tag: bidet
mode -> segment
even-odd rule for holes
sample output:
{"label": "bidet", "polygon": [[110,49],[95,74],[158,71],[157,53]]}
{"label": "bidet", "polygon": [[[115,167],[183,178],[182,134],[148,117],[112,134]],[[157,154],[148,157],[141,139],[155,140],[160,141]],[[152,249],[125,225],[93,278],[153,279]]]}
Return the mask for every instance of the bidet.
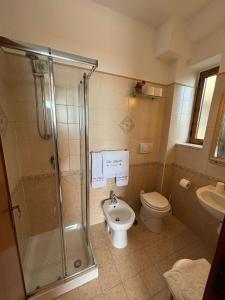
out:
{"label": "bidet", "polygon": [[108,233],[114,247],[119,248],[123,248],[127,246],[127,230],[131,228],[135,219],[135,214],[133,210],[127,203],[122,200],[118,198],[117,197],[116,203],[110,199],[105,200],[103,206],[103,210],[106,220],[108,228]]}

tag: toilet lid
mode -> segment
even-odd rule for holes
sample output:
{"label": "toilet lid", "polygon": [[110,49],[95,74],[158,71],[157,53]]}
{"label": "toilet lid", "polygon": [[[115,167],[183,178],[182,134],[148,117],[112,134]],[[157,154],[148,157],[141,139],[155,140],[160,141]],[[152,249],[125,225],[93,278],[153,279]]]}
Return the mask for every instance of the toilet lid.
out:
{"label": "toilet lid", "polygon": [[168,208],[169,204],[168,200],[163,196],[157,192],[150,192],[152,193],[147,193],[143,195],[143,198],[146,204],[151,207],[159,210],[163,210]]}

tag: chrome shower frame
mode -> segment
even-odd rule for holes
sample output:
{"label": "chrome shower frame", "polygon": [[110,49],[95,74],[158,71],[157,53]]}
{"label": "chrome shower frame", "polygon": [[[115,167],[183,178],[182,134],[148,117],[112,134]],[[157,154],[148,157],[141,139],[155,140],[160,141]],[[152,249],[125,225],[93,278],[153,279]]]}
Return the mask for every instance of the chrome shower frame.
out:
{"label": "chrome shower frame", "polygon": [[65,52],[59,51],[51,48],[39,46],[32,44],[11,39],[5,38],[7,37],[0,36],[0,47],[7,48],[29,52],[32,54],[40,55],[57,59],[61,59],[69,62],[69,61],[82,64],[91,67],[91,69],[87,76],[90,77],[91,75],[95,70],[98,66],[98,60],[84,57],[82,56],[72,54]]}
{"label": "chrome shower frame", "polygon": [[[35,45],[10,39],[0,36],[0,48],[5,49],[3,48],[23,51],[26,56],[27,52],[31,55],[39,55],[47,58],[48,62],[49,88],[49,93],[51,105],[51,112],[52,132],[54,148],[57,193],[59,210],[62,251],[62,257],[64,278],[58,281],[60,282],[64,282],[75,277],[79,276],[79,274],[84,274],[93,267],[96,267],[96,263],[90,243],[89,238],[89,226],[90,222],[89,207],[90,198],[89,191],[89,145],[88,108],[88,83],[91,76],[98,66],[98,62],[96,59],[92,59],[68,53],[45,47]],[[53,59],[59,59],[64,61],[78,63],[90,68],[88,74],[84,73],[83,79],[84,113],[84,130],[85,152],[85,170],[86,212],[86,218],[85,231],[87,246],[89,246],[90,253],[92,257],[93,265],[82,271],[67,277],[65,244],[64,231],[63,208],[63,203],[61,182],[59,162],[58,151],[58,142],[56,121],[55,98],[53,63]],[[55,283],[51,283],[44,287],[39,289],[38,293],[45,289],[55,285]],[[36,294],[35,291],[32,295]]]}

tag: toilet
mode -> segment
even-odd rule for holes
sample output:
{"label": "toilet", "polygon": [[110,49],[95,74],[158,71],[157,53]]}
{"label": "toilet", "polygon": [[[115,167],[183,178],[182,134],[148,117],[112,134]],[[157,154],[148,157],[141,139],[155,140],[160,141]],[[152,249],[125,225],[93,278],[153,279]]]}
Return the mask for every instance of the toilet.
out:
{"label": "toilet", "polygon": [[167,216],[171,210],[171,207],[169,202],[164,196],[157,192],[152,192],[148,193],[141,193],[140,195],[142,206],[141,205],[140,215],[141,219],[150,231],[154,232],[155,233],[159,233],[161,232],[161,228],[163,217]]}
{"label": "toilet", "polygon": [[117,199],[116,203],[113,203],[111,199],[105,200],[103,204],[103,211],[106,219],[107,225],[107,229],[109,236],[113,246],[116,248],[125,248],[127,245],[128,241],[127,236],[127,232],[132,226],[134,222],[135,218],[135,214],[133,210],[127,203],[122,200],[117,198]]}

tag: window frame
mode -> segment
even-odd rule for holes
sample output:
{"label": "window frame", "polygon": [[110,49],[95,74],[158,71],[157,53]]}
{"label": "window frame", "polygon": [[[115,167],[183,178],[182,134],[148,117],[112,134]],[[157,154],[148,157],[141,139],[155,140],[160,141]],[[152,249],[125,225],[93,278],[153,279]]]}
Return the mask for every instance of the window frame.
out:
{"label": "window frame", "polygon": [[193,110],[191,126],[189,142],[193,144],[203,145],[203,143],[204,139],[199,139],[195,136],[197,136],[198,124],[200,117],[202,105],[202,97],[204,89],[205,80],[209,77],[215,75],[217,75],[219,71],[219,66],[217,66],[201,72],[200,71],[198,85],[196,92],[194,106]]}

